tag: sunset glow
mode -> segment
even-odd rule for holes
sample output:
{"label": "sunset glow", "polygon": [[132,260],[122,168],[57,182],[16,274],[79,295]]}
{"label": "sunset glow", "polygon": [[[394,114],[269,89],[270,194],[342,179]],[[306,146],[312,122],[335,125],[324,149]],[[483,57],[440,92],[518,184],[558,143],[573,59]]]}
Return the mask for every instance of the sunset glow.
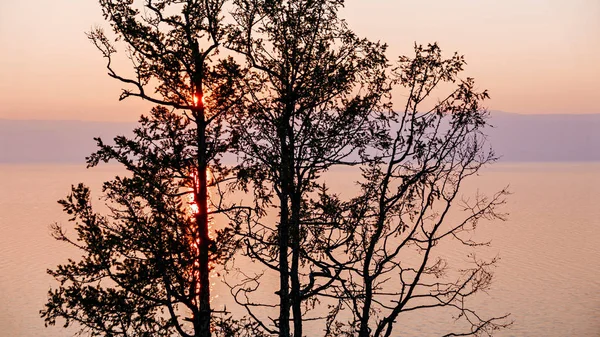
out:
{"label": "sunset glow", "polygon": [[257,1],[249,0],[165,1],[161,0],[19,1],[0,0],[0,223],[0,337],[62,337],[66,335],[189,337],[386,337],[412,335],[461,336],[598,336],[600,329],[600,255],[600,37],[600,0],[410,1],[319,0]]}
{"label": "sunset glow", "polygon": [[[197,172],[194,168],[190,173],[192,180],[192,185],[187,196],[188,213],[189,213],[192,225],[190,229],[192,239],[191,244],[194,250],[195,256],[200,256],[200,247],[201,240],[198,234],[198,226],[196,222],[196,217],[200,210],[196,196],[200,181]],[[200,265],[197,259],[194,262],[194,266],[193,277],[196,281],[196,295],[198,295],[201,287],[200,282]],[[209,216],[208,223],[208,236],[210,240],[213,240],[212,229],[212,220]],[[206,173],[207,177],[207,183],[210,184],[211,176],[210,172],[207,169]],[[213,268],[213,264],[209,262],[209,274]],[[207,209],[208,213],[210,213],[210,207],[208,204]],[[214,284],[215,283],[211,283],[211,289]],[[208,197],[210,200],[210,191]],[[209,277],[214,277],[214,275],[210,275]]]}
{"label": "sunset glow", "polygon": [[[489,109],[518,113],[598,113],[597,93],[600,88],[600,69],[596,56],[600,51],[600,2],[592,0],[552,1],[542,4],[534,0],[434,2],[364,1],[347,1],[343,14],[358,35],[389,44],[389,57],[392,62],[399,55],[411,54],[413,42],[424,43],[437,41],[447,54],[457,51],[467,57],[467,71],[482,87],[490,90],[492,98],[488,104]],[[0,39],[4,41],[0,75],[6,82],[0,93],[0,118],[35,119],[74,119],[118,121],[134,121],[152,106],[143,100],[118,101],[121,84],[108,77],[101,69],[104,62],[82,33],[104,20],[94,1],[36,1],[4,1],[0,7]],[[127,67],[129,62],[124,55],[114,62],[120,67]],[[48,12],[60,25],[47,25]],[[398,21],[396,13],[415,13]],[[28,99],[31,91],[36,92],[37,100]],[[55,85],[47,86],[49,78]],[[62,43],[54,43],[59,36]]]}
{"label": "sunset glow", "polygon": [[[188,197],[188,201],[187,203],[189,207],[189,211],[191,215],[197,215],[199,211],[199,207],[196,198],[196,192],[195,192],[198,187],[200,182],[198,178],[197,171],[193,170],[190,174],[193,181],[193,183],[190,189]],[[207,184],[210,185],[212,178],[210,171],[206,171]],[[209,230],[212,226],[211,225],[212,222],[209,218]],[[210,189],[208,192],[208,197],[210,200]],[[210,205],[208,205],[208,211],[210,214]],[[211,234],[209,231],[209,237]]]}
{"label": "sunset glow", "polygon": [[[194,106],[198,106],[199,98],[198,100],[199,95],[193,95],[193,102]],[[201,95],[200,95],[203,106],[204,105],[206,104],[205,97]]]}

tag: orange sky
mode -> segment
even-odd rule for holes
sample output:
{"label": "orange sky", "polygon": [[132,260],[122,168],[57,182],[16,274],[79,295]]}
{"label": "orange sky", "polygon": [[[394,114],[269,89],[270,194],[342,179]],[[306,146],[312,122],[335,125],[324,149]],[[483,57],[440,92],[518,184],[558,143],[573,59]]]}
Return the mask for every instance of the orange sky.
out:
{"label": "orange sky", "polygon": [[[521,113],[600,113],[600,1],[596,0],[451,0],[422,1],[406,0],[349,0],[343,14],[356,32],[373,40],[385,41],[390,45],[389,57],[410,53],[413,42],[424,43],[437,41],[448,56],[455,50],[465,55],[468,65],[464,76],[474,77],[481,88],[488,88],[493,99],[487,103],[490,109]],[[133,98],[123,102],[118,101],[121,85],[107,76],[102,57],[87,40],[84,33],[96,24],[104,25],[98,4],[92,0],[31,0],[27,1],[0,1],[0,118],[23,119],[62,119],[123,121],[134,120],[150,106]]]}

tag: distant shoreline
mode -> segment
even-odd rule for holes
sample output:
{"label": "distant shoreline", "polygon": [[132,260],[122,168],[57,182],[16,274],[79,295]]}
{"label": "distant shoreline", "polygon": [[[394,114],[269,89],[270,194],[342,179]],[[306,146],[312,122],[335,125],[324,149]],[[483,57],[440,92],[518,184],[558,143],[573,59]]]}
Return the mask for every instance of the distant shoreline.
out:
{"label": "distant shoreline", "polygon": [[[491,111],[490,127],[485,131],[496,154],[502,158],[498,162],[600,162],[600,114],[522,114],[498,111]],[[85,163],[85,157],[95,151],[96,147],[93,137],[100,137],[107,141],[118,135],[131,135],[136,122],[104,122],[65,120],[22,120],[0,119],[0,163],[5,164],[13,163],[18,164],[44,163],[71,164]]]}

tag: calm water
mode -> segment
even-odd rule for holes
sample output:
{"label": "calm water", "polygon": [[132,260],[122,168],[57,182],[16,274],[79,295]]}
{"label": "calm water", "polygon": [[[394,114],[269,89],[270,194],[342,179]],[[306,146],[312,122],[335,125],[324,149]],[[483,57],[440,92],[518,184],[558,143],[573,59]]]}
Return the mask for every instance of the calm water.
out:
{"label": "calm water", "polygon": [[[484,312],[502,313],[511,312],[515,323],[512,329],[502,332],[498,336],[600,336],[600,163],[561,163],[537,164],[499,164],[487,169],[466,188],[470,191],[492,192],[508,184],[512,193],[504,210],[511,214],[507,222],[480,225],[478,236],[492,240],[492,247],[481,253],[501,256],[493,287],[488,296],[478,298],[477,302]],[[98,193],[101,183],[121,170],[110,165],[87,171],[82,165],[0,165],[0,336],[30,337],[49,336],[68,336],[68,332],[57,327],[45,328],[38,314],[46,299],[46,292],[55,282],[44,273],[46,269],[77,255],[76,251],[52,239],[49,234],[48,225],[55,221],[64,223],[66,219],[56,201],[68,193],[70,185],[83,180]],[[437,316],[419,316],[414,326],[406,326],[403,336],[430,336]],[[327,184],[341,190],[354,188],[348,183],[356,173],[348,171],[341,171],[328,175],[333,179]],[[227,301],[227,294],[223,292],[217,301]],[[213,292],[217,293],[223,289],[216,285]],[[466,251],[451,253],[466,255]]]}

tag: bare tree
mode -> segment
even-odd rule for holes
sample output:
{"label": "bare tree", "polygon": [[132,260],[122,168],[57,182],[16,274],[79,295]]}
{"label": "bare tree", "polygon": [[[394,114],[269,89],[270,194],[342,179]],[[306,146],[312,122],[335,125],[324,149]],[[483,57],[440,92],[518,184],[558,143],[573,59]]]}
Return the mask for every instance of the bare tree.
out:
{"label": "bare tree", "polygon": [[[450,331],[446,336],[489,335],[494,331],[508,326],[507,315],[485,318],[479,315],[467,300],[472,296],[489,288],[496,259],[481,260],[472,255],[472,266],[463,268],[453,273],[445,257],[435,252],[445,241],[455,241],[469,248],[488,244],[471,240],[472,234],[479,220],[503,220],[503,214],[497,213],[497,207],[504,202],[505,189],[490,198],[478,194],[473,198],[461,198],[461,191],[465,180],[496,159],[483,134],[488,114],[480,105],[488,96],[486,91],[476,92],[473,79],[459,80],[458,76],[464,65],[463,57],[455,54],[451,59],[442,59],[440,48],[435,44],[415,46],[415,58],[401,57],[395,72],[395,82],[405,88],[408,94],[404,109],[398,113],[390,130],[391,146],[379,149],[374,161],[363,167],[359,195],[346,203],[324,190],[313,204],[313,213],[320,221],[316,225],[330,224],[322,238],[327,254],[326,264],[332,269],[342,270],[339,280],[327,295],[339,301],[334,310],[339,319],[329,319],[327,335],[362,336],[391,336],[395,325],[405,313],[443,308],[455,314],[456,319],[466,322],[464,331]],[[444,82],[453,83],[458,80],[458,85],[454,91],[428,108],[424,108],[427,98]],[[352,313],[350,320],[339,314],[345,309]],[[449,217],[452,211],[462,214],[463,218]]]}

